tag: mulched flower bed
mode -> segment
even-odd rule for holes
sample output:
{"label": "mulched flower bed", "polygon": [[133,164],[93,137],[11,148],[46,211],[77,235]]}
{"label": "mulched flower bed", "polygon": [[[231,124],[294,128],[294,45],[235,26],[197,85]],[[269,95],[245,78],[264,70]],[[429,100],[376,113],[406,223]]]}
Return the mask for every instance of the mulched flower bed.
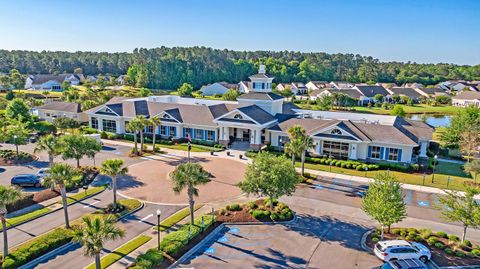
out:
{"label": "mulched flower bed", "polygon": [[18,161],[16,161],[16,151],[12,150],[8,150],[4,149],[5,150],[0,150],[0,166],[9,166],[14,165],[23,164],[34,161],[35,160],[35,156],[25,152],[20,151]]}
{"label": "mulched flower bed", "polygon": [[[468,241],[466,240],[465,244],[461,244],[457,236],[453,235],[448,235],[443,232],[432,233],[429,229],[422,229],[418,230],[414,228],[392,228],[390,233],[385,232],[384,236],[384,240],[403,239],[409,241],[415,241],[421,243],[430,248],[432,255],[432,260],[439,266],[465,266],[480,265],[480,245],[473,245]],[[380,230],[370,234],[367,238],[366,243],[370,248],[374,248],[374,246],[380,237]]]}
{"label": "mulched flower bed", "polygon": [[274,200],[274,206],[273,210],[270,208],[268,199],[261,199],[249,202],[241,205],[237,204],[233,204],[228,206],[227,207],[216,212],[218,222],[264,222],[287,221],[292,219],[294,215],[292,210],[285,204]]}

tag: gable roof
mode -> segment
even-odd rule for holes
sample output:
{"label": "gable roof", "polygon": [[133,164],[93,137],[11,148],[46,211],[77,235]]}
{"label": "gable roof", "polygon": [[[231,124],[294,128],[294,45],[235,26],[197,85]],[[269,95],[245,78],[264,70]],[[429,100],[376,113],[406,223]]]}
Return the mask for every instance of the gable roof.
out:
{"label": "gable roof", "polygon": [[243,113],[255,121],[260,124],[264,124],[276,120],[272,115],[267,112],[256,105],[252,105],[250,106],[241,107],[237,108],[237,110]]}
{"label": "gable roof", "polygon": [[53,75],[45,74],[40,74],[38,75],[33,75],[29,77],[32,81],[32,84],[41,84],[45,83],[49,81],[55,81],[61,84],[65,79],[68,75],[68,74]]}
{"label": "gable roof", "polygon": [[238,97],[237,100],[240,99],[262,100],[278,100],[283,99],[285,98],[281,96],[271,92],[264,93],[262,92],[252,92],[251,90],[251,92],[244,94]]}
{"label": "gable roof", "polygon": [[364,96],[369,97],[373,97],[377,94],[380,94],[384,96],[389,95],[389,93],[386,89],[381,86],[360,85],[358,85],[354,87],[359,90]]}
{"label": "gable roof", "polygon": [[419,88],[418,90],[422,91],[427,94],[430,95],[432,95],[436,93],[446,93],[445,90],[444,90],[440,88],[436,87],[437,88]]}
{"label": "gable roof", "polygon": [[399,87],[393,87],[389,89],[393,94],[398,95],[402,95],[407,96],[413,98],[418,98],[422,96],[421,94],[414,89],[413,88]]}
{"label": "gable roof", "polygon": [[63,102],[57,101],[53,101],[40,106],[36,107],[37,109],[48,110],[65,112],[74,113],[78,113],[82,112],[80,103]]}
{"label": "gable roof", "polygon": [[452,99],[471,100],[480,100],[480,92],[472,91],[463,91],[456,95],[457,96],[452,97]]}

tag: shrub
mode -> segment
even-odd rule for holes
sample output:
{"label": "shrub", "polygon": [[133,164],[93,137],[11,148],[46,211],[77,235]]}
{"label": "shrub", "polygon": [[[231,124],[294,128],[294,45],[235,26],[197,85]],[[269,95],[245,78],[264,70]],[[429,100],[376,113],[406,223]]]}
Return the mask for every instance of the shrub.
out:
{"label": "shrub", "polygon": [[417,234],[417,232],[415,231],[409,231],[408,234],[410,236],[416,236]]}
{"label": "shrub", "polygon": [[420,236],[424,239],[425,239],[429,238],[432,234],[432,231],[429,229],[422,229],[418,232],[420,232]]}
{"label": "shrub", "polygon": [[468,247],[472,247],[472,243],[468,240],[464,240],[463,243],[464,245]]}
{"label": "shrub", "polygon": [[[266,198],[264,201],[264,203],[267,207],[268,206],[270,205],[270,198]],[[278,204],[278,200],[277,199],[273,199],[272,201],[274,206],[276,206]]]}
{"label": "shrub", "polygon": [[476,256],[480,256],[480,250],[478,249],[473,249],[471,252],[472,254]]}
{"label": "shrub", "polygon": [[438,242],[434,244],[435,247],[439,249],[443,249],[445,247],[443,243],[439,242]]}
{"label": "shrub", "polygon": [[230,205],[227,205],[227,210],[234,211],[238,211],[242,210],[242,209],[239,204],[234,204]]}
{"label": "shrub", "polygon": [[154,248],[155,249],[149,249],[146,253],[138,255],[136,262],[136,266],[138,266],[138,268],[145,268],[149,269],[152,268],[157,265],[161,264],[163,260],[163,256],[162,252]]}
{"label": "shrub", "polygon": [[465,253],[461,251],[456,251],[455,254],[455,256],[460,257],[465,257]]}
{"label": "shrub", "polygon": [[415,237],[417,236],[413,235],[410,235],[409,233],[408,237],[407,235],[405,239],[409,241],[415,241]]}
{"label": "shrub", "polygon": [[399,235],[401,231],[401,229],[392,229],[391,232],[392,234]]}
{"label": "shrub", "polygon": [[270,214],[270,219],[273,221],[277,221],[279,218],[279,214],[278,214],[274,212]]}
{"label": "shrub", "polygon": [[423,239],[420,235],[416,235],[414,238],[416,239],[413,239],[417,242],[419,242],[423,241]]}
{"label": "shrub", "polygon": [[431,237],[427,239],[427,243],[430,245],[435,245],[438,241],[438,239],[434,237]]}
{"label": "shrub", "polygon": [[252,216],[257,219],[263,219],[269,216],[270,214],[270,212],[269,211],[261,210],[255,210],[252,212]]}
{"label": "shrub", "polygon": [[97,129],[92,128],[88,126],[81,126],[80,129],[81,133],[84,134],[95,134],[99,132]]}
{"label": "shrub", "polygon": [[459,240],[459,237],[455,235],[448,235],[448,237],[449,241],[456,242],[460,241]]}
{"label": "shrub", "polygon": [[376,243],[379,241],[379,238],[377,237],[373,237],[372,240],[375,244]]}
{"label": "shrub", "polygon": [[437,232],[436,235],[441,238],[447,238],[447,233],[440,231],[441,232]]}
{"label": "shrub", "polygon": [[43,135],[43,134],[56,133],[57,129],[52,123],[46,121],[42,121],[40,122],[36,122],[33,126],[34,130],[37,131],[38,134]]}
{"label": "shrub", "polygon": [[450,248],[445,248],[444,251],[446,254],[452,255],[453,254],[453,250]]}
{"label": "shrub", "polygon": [[247,203],[247,207],[250,209],[256,209],[258,207],[256,203],[254,202],[256,201],[250,201],[248,202]]}

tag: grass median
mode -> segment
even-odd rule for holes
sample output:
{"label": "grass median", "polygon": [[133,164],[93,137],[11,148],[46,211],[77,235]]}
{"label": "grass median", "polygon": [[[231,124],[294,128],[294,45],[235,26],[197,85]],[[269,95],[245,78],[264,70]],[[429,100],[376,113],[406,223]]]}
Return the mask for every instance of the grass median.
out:
{"label": "grass median", "polygon": [[[11,248],[9,254],[3,262],[2,267],[4,269],[10,269],[17,268],[47,253],[72,241],[73,237],[73,228],[83,223],[82,217],[71,222],[72,229],[68,229],[63,227],[59,227],[49,231],[28,241]],[[123,206],[124,210],[115,214],[117,218],[136,210],[141,207],[142,203],[140,201],[133,199],[119,200],[119,204]],[[98,210],[95,212],[85,216],[100,217],[106,216],[103,210]]]}
{"label": "grass median", "polygon": [[[170,228],[179,222],[190,214],[189,209],[189,207],[187,207],[183,209],[178,211],[172,215],[160,222],[160,231],[164,231]],[[202,207],[202,205],[198,204],[194,206],[194,211],[195,211]],[[154,225],[154,230],[158,232],[158,227]]]}
{"label": "grass median", "polygon": [[[24,214],[14,217],[8,218],[8,216],[6,220],[7,222],[7,227],[15,226],[28,220],[30,220],[42,215],[46,214],[52,210],[46,207],[45,207],[40,209]],[[0,223],[0,228],[1,230],[2,226]]]}
{"label": "grass median", "polygon": [[[140,235],[131,240],[126,243],[105,256],[101,258],[101,269],[106,268],[113,264],[144,244],[151,240],[151,237],[144,235]],[[91,263],[88,267],[85,268],[88,269],[95,269],[95,263]]]}

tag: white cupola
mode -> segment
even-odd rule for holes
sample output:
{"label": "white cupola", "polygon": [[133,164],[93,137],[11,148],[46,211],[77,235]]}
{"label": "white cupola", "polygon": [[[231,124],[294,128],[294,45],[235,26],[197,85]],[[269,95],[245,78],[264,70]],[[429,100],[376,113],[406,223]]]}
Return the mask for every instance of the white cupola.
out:
{"label": "white cupola", "polygon": [[249,77],[250,81],[249,86],[249,90],[255,92],[272,92],[272,82],[274,78],[274,77],[267,74],[266,75],[266,70],[265,65],[261,64],[259,66],[258,74],[253,75]]}

